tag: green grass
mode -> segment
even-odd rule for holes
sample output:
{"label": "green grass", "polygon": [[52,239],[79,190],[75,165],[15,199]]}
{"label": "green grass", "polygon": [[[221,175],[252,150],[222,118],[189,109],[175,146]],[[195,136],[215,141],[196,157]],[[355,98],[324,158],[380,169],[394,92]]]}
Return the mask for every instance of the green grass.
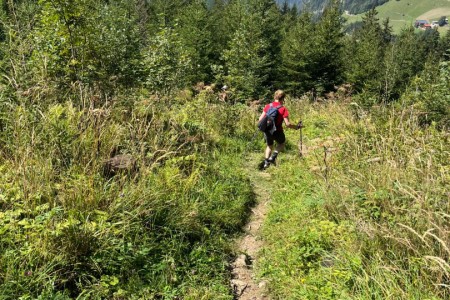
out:
{"label": "green grass", "polygon": [[[434,20],[438,20],[441,16],[450,16],[450,1],[444,0],[402,0],[398,1],[392,0],[376,8],[378,12],[378,16],[382,21],[388,17],[395,33],[399,33],[405,26],[413,25],[416,19],[420,19],[425,18],[430,22]],[[364,14],[358,14],[360,15],[345,16],[349,23],[361,21]],[[448,30],[448,26],[439,28],[440,33]],[[439,12],[433,13],[435,9],[440,9]]]}
{"label": "green grass", "polygon": [[[448,242],[448,204],[445,200],[446,180],[449,170],[448,143],[438,131],[420,129],[414,117],[403,119],[396,116],[411,116],[412,112],[394,112],[383,121],[372,115],[359,120],[345,104],[329,104],[315,108],[300,102],[292,111],[292,115],[300,114],[299,107],[305,114],[305,142],[309,148],[308,156],[300,160],[294,148],[280,155],[279,166],[268,170],[272,177],[270,184],[272,201],[268,217],[263,227],[265,244],[258,275],[268,281],[274,299],[446,299],[450,292],[445,285],[445,276],[449,266],[444,263],[439,267],[437,261],[444,261],[449,254],[444,245]],[[297,134],[291,131],[287,137],[292,143],[298,139]],[[429,229],[436,233],[436,237],[422,235]],[[424,172],[430,176],[425,180],[417,181]],[[432,159],[430,151],[436,151]],[[325,158],[325,147],[329,151]],[[385,116],[389,112],[379,112]],[[434,161],[431,166],[429,159]]]}
{"label": "green grass", "polygon": [[[116,102],[114,106],[99,110],[81,109],[70,102],[38,107],[10,103],[3,125],[1,139],[9,142],[0,145],[0,299],[173,299],[177,297],[185,299],[233,299],[229,285],[228,263],[233,253],[231,241],[246,222],[253,199],[251,187],[242,170],[239,153],[243,150],[249,122],[243,107],[227,107],[201,94],[190,100],[190,105],[183,105],[187,99],[165,99],[164,103],[153,101],[144,94],[138,94]],[[111,178],[103,174],[103,163],[113,152],[126,153],[137,159],[138,172],[124,172]],[[237,125],[224,130],[221,125],[226,117],[224,110],[233,113]],[[199,109],[206,110],[208,114],[195,113]]]}
{"label": "green grass", "polygon": [[[372,114],[365,113],[355,104],[338,103],[312,104],[294,99],[287,101],[293,123],[302,118],[305,124],[303,141],[307,146],[308,156],[299,159],[297,145],[300,132],[287,130],[287,151],[279,155],[278,166],[266,170],[273,179],[259,178],[256,169],[250,179],[242,161],[262,158],[263,142],[249,143],[254,127],[255,112],[244,106],[219,103],[213,94],[206,93],[173,99],[153,99],[141,91],[100,112],[75,106],[71,101],[39,107],[11,103],[2,111],[3,129],[0,139],[6,141],[0,148],[0,299],[234,299],[229,284],[229,262],[233,255],[232,243],[249,216],[249,208],[255,200],[251,180],[266,183],[271,192],[272,204],[263,229],[265,242],[258,274],[269,281],[270,294],[277,299],[445,299],[450,294],[446,285],[448,270],[449,217],[448,189],[449,167],[449,137],[432,126],[425,129],[419,126],[416,111],[412,108],[374,110]],[[110,178],[103,174],[102,164],[114,151],[131,154],[138,162],[138,172],[126,172]],[[234,125],[225,127],[231,117]]]}

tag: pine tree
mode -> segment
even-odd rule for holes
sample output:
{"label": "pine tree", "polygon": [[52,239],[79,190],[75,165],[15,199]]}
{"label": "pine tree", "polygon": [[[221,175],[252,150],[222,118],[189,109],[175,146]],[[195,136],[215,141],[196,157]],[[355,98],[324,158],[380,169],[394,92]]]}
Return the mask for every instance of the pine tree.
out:
{"label": "pine tree", "polygon": [[450,30],[448,30],[444,37],[440,40],[439,47],[439,54],[440,54],[442,59],[446,61],[450,61]]}
{"label": "pine tree", "polygon": [[380,25],[376,10],[372,9],[363,16],[362,26],[356,30],[347,49],[347,60],[349,67],[347,70],[347,77],[350,82],[354,84],[356,90],[360,92],[364,91],[377,96],[381,93],[385,72],[383,64],[385,52],[390,35],[388,22],[384,24],[384,30]]}
{"label": "pine tree", "polygon": [[226,83],[241,93],[237,96],[243,98],[256,97],[262,94],[266,93],[268,87],[272,85],[275,80],[277,75],[274,66],[277,65],[280,49],[280,27],[279,22],[281,15],[273,0],[247,0],[245,1],[230,1],[228,8],[226,19],[229,20],[228,24],[233,33],[222,56],[224,62],[226,75],[225,76]]}
{"label": "pine tree", "polygon": [[314,86],[314,78],[312,78],[311,70],[314,65],[314,60],[313,56],[314,48],[314,25],[312,21],[312,15],[306,12],[301,14],[294,24],[294,25],[289,28],[282,43],[282,64],[280,70],[282,75],[281,79],[284,87],[287,91],[295,95],[299,95],[313,88]]}
{"label": "pine tree", "polygon": [[343,29],[344,21],[340,7],[340,1],[336,0],[332,0],[329,5],[325,8],[322,16],[316,26],[314,44],[314,63],[313,67],[310,71],[312,77],[316,82],[316,90],[320,92],[333,89],[333,87],[341,82],[343,77],[343,59],[344,33]]}
{"label": "pine tree", "polygon": [[177,31],[180,36],[180,41],[185,47],[190,59],[192,73],[185,75],[191,83],[202,81],[212,81],[212,75],[211,66],[213,63],[215,58],[213,53],[214,47],[212,44],[214,42],[213,35],[213,25],[206,4],[203,0],[196,0],[186,6],[184,9],[180,11],[178,16],[179,26],[177,26]]}
{"label": "pine tree", "polygon": [[399,98],[405,89],[412,77],[423,69],[427,56],[426,47],[420,44],[419,36],[415,34],[413,26],[404,29],[393,44],[389,48],[385,60],[386,69],[384,81],[384,88],[383,95],[384,101],[391,101]]}

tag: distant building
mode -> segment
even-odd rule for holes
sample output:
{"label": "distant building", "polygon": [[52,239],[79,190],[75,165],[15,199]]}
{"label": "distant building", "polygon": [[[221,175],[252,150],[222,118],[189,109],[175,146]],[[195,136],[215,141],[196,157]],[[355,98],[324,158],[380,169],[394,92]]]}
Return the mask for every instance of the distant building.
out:
{"label": "distant building", "polygon": [[418,28],[422,28],[431,27],[431,26],[427,20],[416,20],[414,26],[414,27]]}

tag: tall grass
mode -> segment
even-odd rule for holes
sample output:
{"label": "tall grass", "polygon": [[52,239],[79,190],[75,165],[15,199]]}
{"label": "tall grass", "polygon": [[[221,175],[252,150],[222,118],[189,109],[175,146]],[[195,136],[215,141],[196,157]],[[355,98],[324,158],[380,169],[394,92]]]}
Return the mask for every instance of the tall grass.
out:
{"label": "tall grass", "polygon": [[[140,91],[133,95],[119,96],[103,107],[70,101],[36,106],[26,101],[1,100],[11,104],[2,107],[2,125],[0,155],[0,299],[157,299],[179,297],[189,299],[232,299],[228,284],[228,261],[232,253],[230,238],[240,230],[248,215],[248,207],[253,201],[252,189],[244,176],[236,153],[244,147],[243,138],[248,130],[243,107],[230,108],[218,102],[215,94],[184,95],[163,99],[159,99]],[[104,175],[104,161],[117,154],[129,154],[137,161],[137,170],[127,170],[112,177]],[[221,128],[231,112],[235,121],[225,128]]]}
{"label": "tall grass", "polygon": [[310,151],[303,160],[293,158],[271,172],[284,179],[274,182],[273,207],[265,227],[265,235],[268,245],[264,252],[264,261],[259,273],[270,280],[275,299],[446,299],[449,295],[449,234],[450,230],[448,189],[449,167],[449,135],[432,127],[422,128],[417,114],[412,107],[378,108],[368,115],[352,103],[332,103],[315,108],[305,103],[299,102],[305,114],[305,139]]}

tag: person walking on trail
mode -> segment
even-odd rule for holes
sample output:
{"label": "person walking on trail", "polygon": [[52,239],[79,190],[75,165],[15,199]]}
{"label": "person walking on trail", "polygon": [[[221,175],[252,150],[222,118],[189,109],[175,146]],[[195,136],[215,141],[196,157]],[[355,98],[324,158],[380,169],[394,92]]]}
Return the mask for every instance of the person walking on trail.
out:
{"label": "person walking on trail", "polygon": [[[263,123],[266,127],[266,122],[270,123],[271,116],[274,116],[274,126],[270,128],[265,128],[263,129],[258,125],[263,132],[264,130],[264,137],[266,142],[265,157],[263,168],[266,169],[271,164],[275,164],[279,152],[284,150],[286,138],[283,129],[283,124],[284,122],[287,128],[299,130],[300,126],[298,125],[291,124],[289,120],[289,111],[283,104],[285,96],[285,92],[281,90],[277,90],[274,94],[274,101],[264,107],[263,111],[259,118],[259,124]],[[273,151],[275,140],[277,144],[275,151]]]}

